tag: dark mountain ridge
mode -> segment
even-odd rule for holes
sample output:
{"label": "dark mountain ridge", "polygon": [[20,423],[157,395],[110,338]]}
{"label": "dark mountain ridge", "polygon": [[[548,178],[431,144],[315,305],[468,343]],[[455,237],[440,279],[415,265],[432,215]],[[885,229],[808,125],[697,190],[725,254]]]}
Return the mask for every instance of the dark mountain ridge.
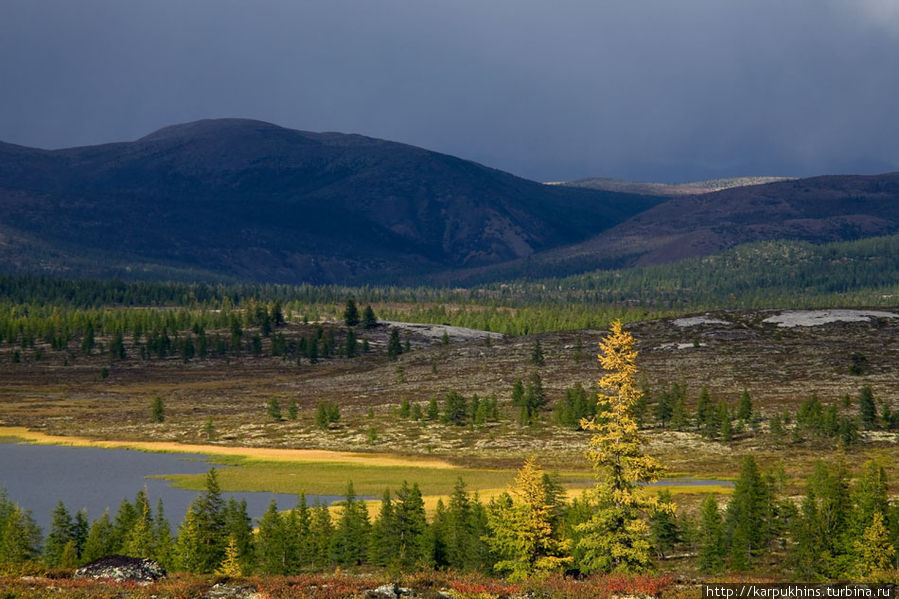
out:
{"label": "dark mountain ridge", "polygon": [[656,197],[547,186],[461,159],[402,144],[355,135],[296,131],[257,121],[220,118],[167,127],[135,141],[50,151],[0,143],[0,259],[9,269],[110,275],[103,269],[173,268],[209,272],[225,277],[284,282],[344,282],[385,279],[400,275],[499,263],[588,238],[661,201]]}
{"label": "dark mountain ridge", "polygon": [[710,255],[747,243],[770,240],[793,240],[820,243],[855,240],[899,233],[899,172],[879,175],[832,175],[732,188],[716,192],[671,198],[583,242],[549,250],[525,259],[497,266],[488,266],[455,275],[455,282],[489,281],[509,276],[514,271],[524,272],[530,277],[560,276],[598,269],[612,269],[668,263],[687,258]]}

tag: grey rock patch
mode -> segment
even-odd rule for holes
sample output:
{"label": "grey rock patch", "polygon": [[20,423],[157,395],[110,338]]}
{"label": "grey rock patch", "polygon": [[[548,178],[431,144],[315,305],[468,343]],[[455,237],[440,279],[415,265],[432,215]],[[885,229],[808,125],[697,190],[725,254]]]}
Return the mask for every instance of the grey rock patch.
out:
{"label": "grey rock patch", "polygon": [[138,558],[115,555],[100,558],[76,570],[74,574],[74,578],[103,579],[110,579],[116,581],[124,581],[151,582],[166,577],[166,572],[158,562],[145,558]]}
{"label": "grey rock patch", "polygon": [[774,324],[782,328],[804,327],[817,326],[838,322],[867,322],[874,318],[899,318],[899,314],[891,312],[866,310],[834,309],[827,310],[803,310],[785,311],[773,316],[763,319],[762,323]]}
{"label": "grey rock patch", "polygon": [[718,325],[720,324],[727,325],[732,323],[723,320],[711,318],[703,316],[697,316],[695,317],[688,317],[675,319],[671,322],[676,326],[681,327],[690,327],[704,325]]}

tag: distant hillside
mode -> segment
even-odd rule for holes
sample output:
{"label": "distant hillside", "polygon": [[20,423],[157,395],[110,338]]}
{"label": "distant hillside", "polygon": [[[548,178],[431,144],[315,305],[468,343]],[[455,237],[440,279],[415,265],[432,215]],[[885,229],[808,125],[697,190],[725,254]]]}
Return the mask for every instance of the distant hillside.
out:
{"label": "distant hillside", "polygon": [[869,176],[827,176],[734,188],[717,192],[672,198],[586,241],[561,248],[553,248],[539,254],[502,265],[470,269],[463,273],[452,273],[452,282],[478,283],[514,277],[517,272],[533,278],[575,274],[597,269],[612,269],[668,263],[687,258],[711,255],[742,244],[767,240],[794,240],[818,243],[856,240],[899,233],[899,173]]}
{"label": "distant hillside", "polygon": [[662,201],[655,197],[543,185],[468,161],[406,145],[355,135],[295,131],[256,121],[223,118],[167,127],[134,142],[47,151],[0,143],[0,269],[7,271],[125,278],[230,279],[300,283],[385,281],[398,276],[499,263],[588,238]]}
{"label": "distant hillside", "polygon": [[567,182],[549,183],[553,185],[560,185],[626,193],[643,194],[668,197],[709,193],[726,189],[784,181],[794,179],[787,177],[737,177],[676,184],[634,182],[610,178],[588,178]]}

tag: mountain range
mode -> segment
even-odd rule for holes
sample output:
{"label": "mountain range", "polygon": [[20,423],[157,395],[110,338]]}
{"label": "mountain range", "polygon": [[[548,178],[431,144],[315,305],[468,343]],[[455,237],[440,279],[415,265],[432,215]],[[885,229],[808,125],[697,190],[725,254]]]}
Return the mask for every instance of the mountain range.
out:
{"label": "mountain range", "polygon": [[459,282],[655,263],[716,252],[748,241],[782,238],[820,242],[899,233],[899,175],[822,177],[759,183],[753,178],[701,194],[713,186],[696,184],[686,192],[668,193],[659,187],[585,184],[549,185],[521,178],[470,161],[403,144],[356,135],[298,131],[245,119],[216,119],[167,127],[135,141],[47,151],[0,142],[0,270],[58,275],[160,279],[247,280],[287,283]]}

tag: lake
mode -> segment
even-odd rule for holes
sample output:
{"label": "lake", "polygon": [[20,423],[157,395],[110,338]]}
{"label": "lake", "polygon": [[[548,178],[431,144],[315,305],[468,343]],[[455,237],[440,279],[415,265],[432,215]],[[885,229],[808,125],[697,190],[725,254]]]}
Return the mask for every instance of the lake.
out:
{"label": "lake", "polygon": [[[62,500],[72,514],[83,508],[87,509],[89,520],[97,518],[108,508],[113,518],[123,498],[133,501],[138,490],[146,488],[153,511],[158,499],[162,498],[166,515],[175,530],[180,523],[190,503],[200,493],[172,487],[168,480],[145,478],[152,475],[205,473],[215,464],[202,455],[142,452],[133,450],[10,443],[0,443],[0,488],[6,488],[9,499],[24,509],[31,510],[36,522],[47,532],[57,501]],[[248,514],[255,520],[262,516],[273,498],[281,510],[296,506],[296,495],[256,492],[224,493],[223,497],[247,500]],[[307,503],[312,506],[317,502],[329,504],[344,497],[329,495],[307,495]]]}

